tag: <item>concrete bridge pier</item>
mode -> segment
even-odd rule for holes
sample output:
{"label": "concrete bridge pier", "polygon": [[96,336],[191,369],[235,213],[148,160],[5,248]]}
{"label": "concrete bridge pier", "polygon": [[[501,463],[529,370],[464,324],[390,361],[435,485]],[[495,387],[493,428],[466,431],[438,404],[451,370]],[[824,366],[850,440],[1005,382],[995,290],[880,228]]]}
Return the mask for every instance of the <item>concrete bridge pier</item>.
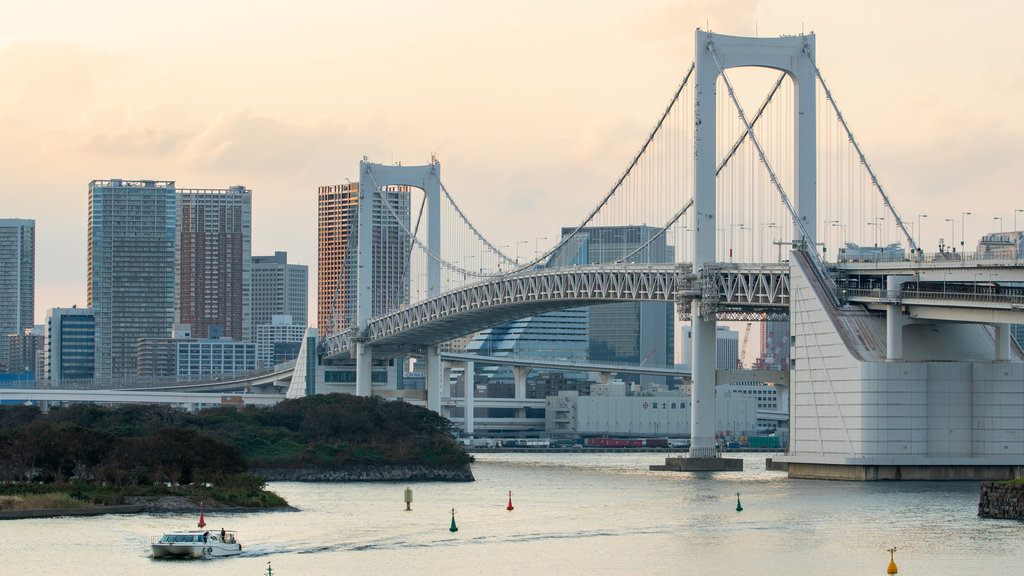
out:
{"label": "concrete bridge pier", "polygon": [[[910,323],[903,313],[901,304],[895,303],[886,305],[886,360],[901,360],[903,356],[903,328]],[[902,285],[915,277],[911,275],[887,275],[886,280],[887,297],[897,299],[902,291]]]}
{"label": "concrete bridge pier", "polygon": [[995,361],[1000,361],[1005,362],[1010,360],[1011,348],[1011,333],[1009,324],[997,324],[995,327]]}
{"label": "concrete bridge pier", "polygon": [[364,343],[358,343],[356,354],[356,396],[369,397],[372,392],[372,347]]}
{"label": "concrete bridge pier", "polygon": [[442,369],[440,357],[437,346],[427,346],[425,352],[425,362],[426,366],[425,377],[425,384],[427,396],[427,408],[436,412],[440,413],[441,407],[441,400]]}
{"label": "concrete bridge pier", "polygon": [[[529,366],[513,366],[512,370],[514,378],[514,398],[521,401],[527,397],[527,377],[533,368]],[[526,408],[515,408],[515,418],[526,418]]]}
{"label": "concrete bridge pier", "polygon": [[475,376],[475,363],[471,361],[463,362],[464,374],[464,429],[466,437],[472,437],[474,434],[474,414]]}

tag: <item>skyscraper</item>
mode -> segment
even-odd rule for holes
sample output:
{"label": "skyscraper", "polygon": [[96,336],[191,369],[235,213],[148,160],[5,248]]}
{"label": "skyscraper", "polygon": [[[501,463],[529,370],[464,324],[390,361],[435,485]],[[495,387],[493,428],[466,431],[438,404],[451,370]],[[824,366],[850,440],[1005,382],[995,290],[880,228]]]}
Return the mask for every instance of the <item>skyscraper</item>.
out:
{"label": "skyscraper", "polygon": [[200,338],[225,336],[240,341],[251,336],[250,296],[251,236],[251,191],[241,186],[233,186],[227,189],[178,189],[176,209],[175,284],[176,289],[175,316],[178,323],[191,325],[191,334]]}
{"label": "skyscraper", "polygon": [[[318,325],[321,335],[329,335],[346,329],[355,323],[356,260],[359,187],[357,183],[319,187],[318,216]],[[382,195],[374,194],[372,266],[373,289],[372,316],[378,315],[407,303],[409,298],[409,268],[410,238],[406,230],[410,230],[410,188],[405,186],[384,187],[383,196],[387,206],[382,201]]]}
{"label": "skyscraper", "polygon": [[251,311],[252,320],[250,341],[256,342],[255,336],[258,326],[272,324],[274,316],[289,315],[292,319],[292,324],[304,327],[308,325],[308,269],[307,265],[287,264],[287,252],[278,251],[272,256],[252,256]]}
{"label": "skyscraper", "polygon": [[[668,366],[674,364],[674,312],[672,304],[628,302],[590,306],[589,319],[589,357],[590,361],[642,365]],[[669,263],[674,260],[673,247],[668,245],[658,227],[635,226],[605,226],[585,227],[580,232],[582,239],[574,245],[575,251],[570,258],[582,264],[597,264],[612,263],[620,260],[639,263]],[[664,377],[637,375],[634,380],[642,382],[664,381]],[[575,228],[562,228],[563,236],[571,234]]]}
{"label": "skyscraper", "polygon": [[0,219],[0,372],[6,371],[7,347],[7,335],[24,334],[25,330],[33,328],[34,312],[35,229],[35,221],[30,219]]}
{"label": "skyscraper", "polygon": [[137,339],[147,337],[166,337],[170,335],[175,315],[175,185],[173,181],[131,180],[93,180],[89,187],[88,267],[88,302],[95,315],[95,378],[104,386],[135,375]]}

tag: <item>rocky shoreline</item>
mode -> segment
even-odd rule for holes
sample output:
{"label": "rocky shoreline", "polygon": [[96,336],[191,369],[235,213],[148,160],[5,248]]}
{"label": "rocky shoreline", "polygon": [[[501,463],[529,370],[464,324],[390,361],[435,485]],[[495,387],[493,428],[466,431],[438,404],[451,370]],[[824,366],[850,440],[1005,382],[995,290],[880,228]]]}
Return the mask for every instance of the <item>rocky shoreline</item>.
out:
{"label": "rocky shoreline", "polygon": [[1024,521],[1024,485],[1002,482],[985,481],[981,483],[981,488],[978,512],[978,516],[983,518],[1008,519]]}
{"label": "rocky shoreline", "polygon": [[292,469],[275,469],[257,468],[248,470],[250,474],[260,476],[266,481],[331,482],[387,482],[426,481],[471,482],[475,480],[469,464],[459,465],[432,466],[421,464],[403,464],[387,463],[385,464],[349,464],[337,469],[300,468]]}

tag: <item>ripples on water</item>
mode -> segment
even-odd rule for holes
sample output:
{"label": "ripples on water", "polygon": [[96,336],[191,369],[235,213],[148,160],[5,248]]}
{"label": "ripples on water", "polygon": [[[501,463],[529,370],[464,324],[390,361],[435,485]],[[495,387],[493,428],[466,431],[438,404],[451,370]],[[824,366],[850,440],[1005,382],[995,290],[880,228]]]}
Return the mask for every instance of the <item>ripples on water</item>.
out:
{"label": "ripples on water", "polygon": [[[207,516],[210,526],[237,529],[244,548],[242,557],[199,561],[153,560],[149,558],[149,536],[195,524],[195,515],[166,514],[30,520],[0,523],[4,562],[0,574],[36,574],[259,575],[271,561],[276,576],[338,574],[479,576],[557,574],[603,575],[644,574],[884,574],[889,559],[886,549],[896,545],[899,574],[1016,574],[1024,564],[1024,523],[977,519],[978,483],[881,482],[867,483],[790,480],[782,473],[764,471],[764,456],[746,455],[744,472],[714,473],[649,472],[648,466],[663,461],[661,454],[569,454],[532,455],[488,454],[477,457],[474,483],[413,483],[413,512],[404,511],[403,483],[275,483],[270,486],[300,510]],[[459,532],[448,532],[453,507]],[[736,512],[736,493],[741,492],[743,512]],[[505,511],[510,489],[515,511]]]}

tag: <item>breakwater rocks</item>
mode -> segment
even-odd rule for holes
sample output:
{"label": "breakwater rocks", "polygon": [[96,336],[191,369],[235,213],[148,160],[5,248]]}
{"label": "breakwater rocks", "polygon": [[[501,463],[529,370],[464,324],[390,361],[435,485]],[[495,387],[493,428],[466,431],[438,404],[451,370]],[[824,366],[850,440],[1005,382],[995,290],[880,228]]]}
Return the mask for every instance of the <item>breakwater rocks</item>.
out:
{"label": "breakwater rocks", "polygon": [[358,481],[430,481],[470,482],[475,480],[469,465],[433,466],[418,464],[349,464],[340,468],[330,470],[310,468],[284,469],[250,469],[250,473],[261,477],[267,481],[291,481],[312,482],[335,481],[341,482]]}
{"label": "breakwater rocks", "polygon": [[1001,519],[1012,519],[1024,521],[1024,485],[1017,483],[1008,483],[987,481],[982,482],[978,512],[978,517]]}

